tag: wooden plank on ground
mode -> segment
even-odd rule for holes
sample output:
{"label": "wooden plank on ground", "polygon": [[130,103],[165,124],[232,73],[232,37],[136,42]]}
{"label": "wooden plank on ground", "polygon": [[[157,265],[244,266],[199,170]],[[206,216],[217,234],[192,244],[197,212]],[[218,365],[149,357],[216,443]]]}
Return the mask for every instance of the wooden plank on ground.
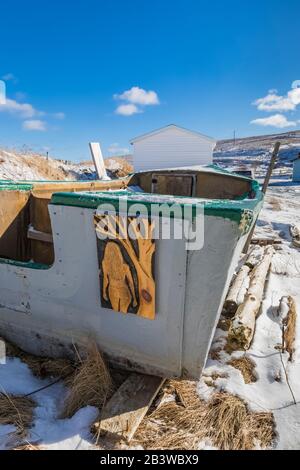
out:
{"label": "wooden plank on ground", "polygon": [[94,425],[94,429],[102,434],[114,435],[129,442],[132,438],[154,399],[165,379],[160,377],[134,373],[132,373],[120,387],[108,402],[103,409],[100,417],[100,421]]}
{"label": "wooden plank on ground", "polygon": [[250,243],[254,245],[266,246],[267,245],[277,245],[282,244],[282,240],[281,239],[263,238],[252,238],[252,239]]}

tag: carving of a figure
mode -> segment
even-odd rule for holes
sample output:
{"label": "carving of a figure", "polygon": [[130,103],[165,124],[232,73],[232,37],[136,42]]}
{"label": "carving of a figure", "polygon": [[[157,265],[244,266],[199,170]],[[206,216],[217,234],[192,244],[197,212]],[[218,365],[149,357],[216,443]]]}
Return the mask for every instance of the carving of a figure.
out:
{"label": "carving of a figure", "polygon": [[109,241],[106,245],[102,262],[103,280],[103,298],[111,303],[113,310],[126,313],[131,303],[135,307],[137,304],[133,277],[129,266],[124,259],[120,248],[117,243]]}

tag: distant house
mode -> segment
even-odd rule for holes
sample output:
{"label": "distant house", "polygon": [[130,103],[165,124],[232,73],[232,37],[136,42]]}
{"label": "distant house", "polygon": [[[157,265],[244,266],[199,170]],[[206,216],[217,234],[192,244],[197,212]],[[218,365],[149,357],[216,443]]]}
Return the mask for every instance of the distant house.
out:
{"label": "distant house", "polygon": [[213,150],[216,144],[216,140],[200,133],[186,129],[172,124],[161,128],[132,139],[130,143],[133,145],[133,162],[135,171],[175,167],[181,167],[195,165],[204,165],[212,163]]}
{"label": "distant house", "polygon": [[298,156],[298,157],[293,160],[293,181],[296,182],[300,182],[300,152]]}

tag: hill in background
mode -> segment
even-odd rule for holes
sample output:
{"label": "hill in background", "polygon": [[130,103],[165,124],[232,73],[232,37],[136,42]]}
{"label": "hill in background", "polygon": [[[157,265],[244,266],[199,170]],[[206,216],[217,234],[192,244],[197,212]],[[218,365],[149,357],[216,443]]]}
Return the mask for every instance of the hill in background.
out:
{"label": "hill in background", "polygon": [[281,145],[278,160],[276,164],[275,173],[283,175],[290,175],[292,171],[292,159],[296,157],[300,151],[300,130],[290,132],[258,136],[236,139],[222,140],[218,141],[214,154],[214,162],[223,167],[232,168],[241,167],[250,168],[255,171],[256,177],[265,174],[266,170],[272,150],[276,141],[280,141]]}
{"label": "hill in background", "polygon": [[[95,169],[92,161],[88,161],[77,163],[70,162],[45,156],[31,151],[21,151],[0,149],[0,179],[19,180],[77,180],[96,179]],[[114,178],[125,176],[133,171],[130,156],[112,157],[105,159],[105,163],[109,176]]]}
{"label": "hill in background", "polygon": [[[276,141],[280,140],[281,144],[279,159],[276,165],[275,174],[289,176],[292,171],[292,160],[300,153],[300,130],[285,133],[224,140],[218,141],[214,154],[214,163],[226,168],[233,169],[240,167],[254,170],[256,176],[264,175],[269,161],[270,154]],[[92,161],[83,161],[78,163],[52,158],[30,151],[21,151],[0,149],[0,179],[25,180],[72,180],[95,179],[96,175],[94,166]],[[131,155],[106,158],[105,163],[109,176],[114,178],[125,176],[133,171]]]}

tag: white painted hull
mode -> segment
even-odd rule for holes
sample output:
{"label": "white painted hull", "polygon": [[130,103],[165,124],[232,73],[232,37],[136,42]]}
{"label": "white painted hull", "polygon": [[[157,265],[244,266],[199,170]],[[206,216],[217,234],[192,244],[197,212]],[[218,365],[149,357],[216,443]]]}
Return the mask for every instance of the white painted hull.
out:
{"label": "white painted hull", "polygon": [[105,354],[116,364],[132,369],[167,376],[186,376],[197,379],[203,368],[229,283],[247,235],[242,235],[237,223],[229,219],[213,215],[205,216],[205,232],[204,247],[198,251],[186,252],[184,240],[157,240],[155,272],[156,284],[156,319],[151,321],[130,313],[124,314],[102,307],[100,301],[99,272],[95,232],[93,220],[95,210],[86,208],[49,205],[55,252],[55,262],[48,270],[3,263],[0,264],[0,335],[15,342],[25,350],[36,354],[58,356],[74,353],[73,344],[80,348],[94,339]]}

